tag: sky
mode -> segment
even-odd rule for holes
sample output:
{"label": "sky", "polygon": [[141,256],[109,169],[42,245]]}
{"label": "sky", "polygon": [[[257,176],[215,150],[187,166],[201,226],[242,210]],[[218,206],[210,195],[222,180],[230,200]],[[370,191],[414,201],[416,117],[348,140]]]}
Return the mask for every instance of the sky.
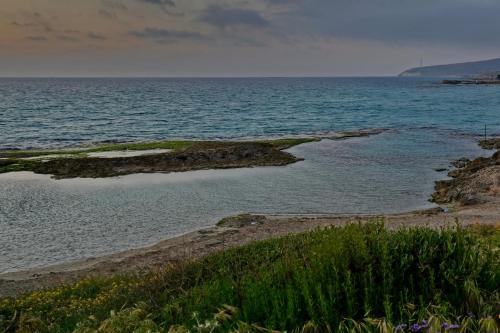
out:
{"label": "sky", "polygon": [[500,57],[500,0],[143,0],[0,0],[0,76],[8,77],[27,76],[153,76],[170,77],[239,76],[368,76],[395,75],[408,68],[419,66],[421,60],[426,65],[486,59]]}

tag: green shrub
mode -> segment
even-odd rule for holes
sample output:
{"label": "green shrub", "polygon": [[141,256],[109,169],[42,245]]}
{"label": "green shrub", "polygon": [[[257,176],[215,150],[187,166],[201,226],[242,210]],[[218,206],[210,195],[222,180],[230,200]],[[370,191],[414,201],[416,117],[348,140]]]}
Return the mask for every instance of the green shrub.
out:
{"label": "green shrub", "polygon": [[[464,327],[475,327],[476,331],[482,326],[496,324],[492,317],[498,316],[500,269],[498,254],[498,229],[463,229],[459,227],[436,230],[423,227],[393,231],[386,229],[380,220],[365,225],[354,224],[258,242],[239,248],[230,249],[201,259],[172,265],[140,277],[115,277],[111,279],[85,280],[76,285],[49,291],[40,291],[14,299],[0,300],[0,330],[14,331],[23,327],[25,318],[30,318],[39,331],[69,332],[77,328],[77,332],[169,332],[191,331],[196,332],[256,332],[271,329],[292,332],[344,332],[362,330],[392,332],[399,323],[417,323],[425,319],[439,318],[439,323],[459,323]],[[224,304],[232,305],[220,310]]]}

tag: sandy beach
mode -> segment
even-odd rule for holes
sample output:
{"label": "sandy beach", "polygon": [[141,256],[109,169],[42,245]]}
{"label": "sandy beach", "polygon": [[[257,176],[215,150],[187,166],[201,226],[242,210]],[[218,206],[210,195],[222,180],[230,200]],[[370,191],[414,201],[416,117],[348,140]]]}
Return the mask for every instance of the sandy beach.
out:
{"label": "sandy beach", "polygon": [[434,197],[442,206],[427,210],[411,212],[400,214],[364,215],[256,215],[249,214],[226,218],[217,225],[162,241],[152,246],[130,250],[110,255],[41,268],[4,274],[0,275],[0,296],[11,296],[34,290],[53,287],[88,277],[130,273],[139,274],[169,263],[189,259],[194,259],[232,247],[245,245],[251,242],[306,231],[351,223],[360,223],[382,218],[388,228],[401,228],[415,226],[423,226],[435,228],[459,224],[463,226],[475,224],[484,224],[500,226],[500,199],[498,188],[500,181],[500,170],[498,166],[499,152],[489,158],[480,158],[465,163],[450,173],[452,179],[437,182]]}
{"label": "sandy beach", "polygon": [[500,198],[492,197],[490,202],[477,205],[458,208],[450,213],[437,209],[389,215],[248,215],[241,218],[230,218],[223,226],[215,226],[186,234],[182,236],[162,241],[153,246],[126,251],[112,255],[43,268],[0,275],[0,296],[10,296],[37,289],[48,288],[75,281],[89,276],[108,276],[120,273],[141,273],[166,264],[170,262],[196,258],[220,251],[231,247],[245,245],[251,242],[311,230],[350,223],[366,222],[378,218],[383,219],[388,228],[401,228],[415,226],[426,226],[436,228],[455,225],[457,222],[463,226],[478,224],[500,225]]}

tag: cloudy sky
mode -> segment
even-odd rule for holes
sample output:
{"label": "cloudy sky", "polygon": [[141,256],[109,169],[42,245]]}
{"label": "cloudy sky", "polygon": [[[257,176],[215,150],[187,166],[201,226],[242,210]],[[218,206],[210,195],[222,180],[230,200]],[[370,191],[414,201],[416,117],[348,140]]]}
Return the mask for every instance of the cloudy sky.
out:
{"label": "cloudy sky", "polygon": [[419,66],[421,59],[427,64],[434,64],[500,57],[500,0],[215,0],[1,0],[0,13],[0,76],[332,76],[393,75],[409,67]]}

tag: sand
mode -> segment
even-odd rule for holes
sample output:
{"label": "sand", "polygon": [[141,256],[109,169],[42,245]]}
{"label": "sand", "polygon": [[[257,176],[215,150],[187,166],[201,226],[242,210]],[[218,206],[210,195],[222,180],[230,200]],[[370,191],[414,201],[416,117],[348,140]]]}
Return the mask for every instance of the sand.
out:
{"label": "sand", "polygon": [[452,180],[437,182],[437,194],[442,189],[442,197],[447,198],[447,192],[468,190],[468,195],[473,195],[481,200],[463,200],[458,196],[457,201],[450,203],[443,199],[444,209],[438,208],[401,214],[369,215],[247,215],[225,219],[224,224],[200,230],[162,241],[153,246],[126,251],[111,255],[37,269],[10,273],[0,275],[0,296],[13,296],[21,293],[44,288],[50,288],[91,276],[109,276],[121,273],[141,273],[174,261],[197,258],[232,247],[245,245],[253,241],[261,240],[354,222],[364,222],[383,217],[387,227],[393,229],[415,226],[422,226],[437,228],[445,226],[483,224],[500,226],[500,176],[499,157],[497,152],[490,158],[477,159],[449,174],[456,176]]}
{"label": "sand", "polygon": [[332,226],[337,226],[352,222],[365,222],[378,217],[383,217],[388,228],[398,228],[414,226],[426,226],[435,228],[445,226],[453,226],[457,221],[462,225],[480,224],[500,225],[500,198],[492,196],[490,202],[478,205],[459,208],[447,213],[437,209],[388,215],[250,215],[241,220],[236,219],[222,226],[214,226],[160,242],[153,246],[121,252],[116,254],[32,270],[2,274],[0,278],[0,296],[12,296],[34,290],[53,287],[63,284],[73,282],[85,277],[98,276],[108,276],[119,273],[140,273],[173,261],[197,258],[232,247],[239,246],[255,241]]}

